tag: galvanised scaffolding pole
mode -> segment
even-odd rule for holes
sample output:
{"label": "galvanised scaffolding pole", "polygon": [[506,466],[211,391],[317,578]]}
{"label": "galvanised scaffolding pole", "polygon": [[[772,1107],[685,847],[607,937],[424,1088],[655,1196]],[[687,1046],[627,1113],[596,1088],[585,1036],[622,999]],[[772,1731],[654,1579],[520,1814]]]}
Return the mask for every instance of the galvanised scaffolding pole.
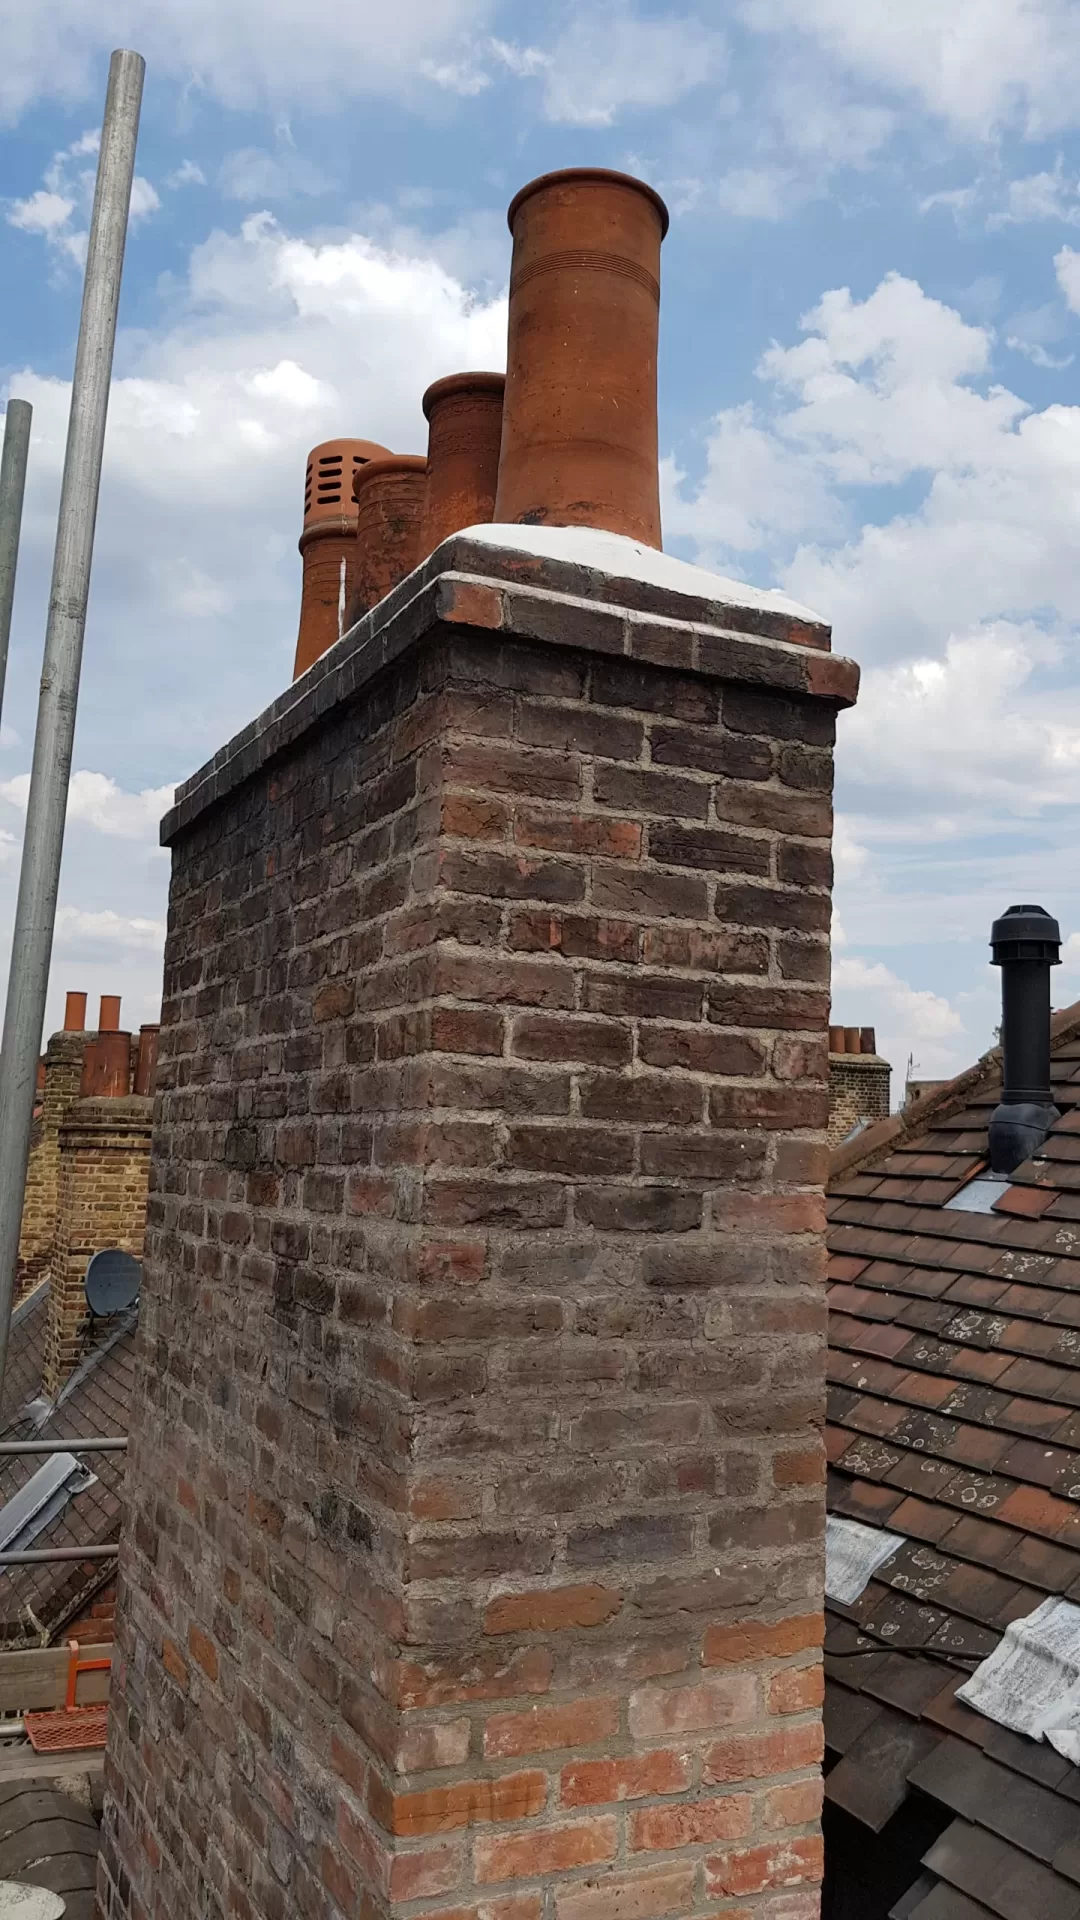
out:
{"label": "galvanised scaffolding pole", "polygon": [[116,51],[111,59],[87,258],[58,521],[31,778],[0,1057],[0,1394],[5,1372],[38,1063],[50,967],[102,459],[145,63],[134,51]]}
{"label": "galvanised scaffolding pole", "polygon": [[26,477],[32,410],[30,403],[19,399],[9,399],[6,410],[2,453],[0,457],[0,715],[2,713]]}

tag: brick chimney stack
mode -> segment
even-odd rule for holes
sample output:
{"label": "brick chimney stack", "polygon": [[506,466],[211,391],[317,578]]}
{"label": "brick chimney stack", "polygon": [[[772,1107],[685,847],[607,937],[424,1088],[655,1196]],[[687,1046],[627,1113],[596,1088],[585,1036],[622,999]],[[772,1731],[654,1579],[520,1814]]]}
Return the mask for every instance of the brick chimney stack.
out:
{"label": "brick chimney stack", "polygon": [[44,1055],[25,1186],[18,1258],[16,1298],[24,1297],[46,1277],[57,1226],[60,1158],[59,1132],[69,1108],[79,1096],[85,1052],[90,1036],[85,1030],[87,995],[83,992],[66,993],[64,1028],[50,1038]]}
{"label": "brick chimney stack", "polygon": [[83,1284],[91,1255],[110,1246],[141,1256],[144,1231],[151,1136],[153,1073],[148,1059],[144,1067],[144,1087],[131,1092],[133,1047],[131,1034],[120,1029],[120,997],[102,996],[97,1034],[86,1036],[77,1098],[68,1103],[58,1126],[58,1171],[55,1228],[48,1261],[49,1293],[43,1360],[43,1392],[54,1401],[84,1353],[88,1314]]}
{"label": "brick chimney stack", "polygon": [[[362,620],[334,654],[182,788],[163,830],[173,859],[158,1113],[136,1378],[100,1889],[102,1919],[570,1920],[672,1915],[811,1920],[819,1913],[823,1483],[824,1275],[832,740],[858,679],[813,615],[613,539],[551,541],[573,508],[655,539],[655,257],[666,216],[649,189],[622,182],[614,219],[563,217],[516,246],[507,409],[524,367],[523,298],[546,352],[569,313],[584,317],[546,390],[562,449],[527,406],[502,446],[508,499],[539,524],[455,536]],[[585,348],[621,356],[626,328],[643,364],[618,367],[621,420],[595,464],[578,440],[606,383]]]}
{"label": "brick chimney stack", "polygon": [[828,1136],[830,1146],[837,1146],[858,1127],[889,1116],[891,1067],[889,1062],[877,1054],[875,1028],[849,1028],[829,1026],[829,1113]]}

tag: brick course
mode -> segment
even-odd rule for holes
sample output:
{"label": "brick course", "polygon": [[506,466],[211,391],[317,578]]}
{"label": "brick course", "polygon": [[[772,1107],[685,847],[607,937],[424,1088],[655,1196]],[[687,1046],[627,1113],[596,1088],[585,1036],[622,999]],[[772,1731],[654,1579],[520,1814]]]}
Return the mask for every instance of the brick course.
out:
{"label": "brick course", "polygon": [[830,749],[834,710],[855,692],[851,669],[759,616],[687,607],[577,569],[484,553],[489,578],[455,576],[476,556],[456,540],[318,665],[301,700],[272,709],[178,795],[138,1374],[134,1401],[100,1900],[104,1920],[310,1915],[322,1920],[581,1920],[661,1914],[804,1920],[817,1913],[823,1317],[821,1232],[827,1095],[821,967],[792,971],[789,930],[827,959]]}

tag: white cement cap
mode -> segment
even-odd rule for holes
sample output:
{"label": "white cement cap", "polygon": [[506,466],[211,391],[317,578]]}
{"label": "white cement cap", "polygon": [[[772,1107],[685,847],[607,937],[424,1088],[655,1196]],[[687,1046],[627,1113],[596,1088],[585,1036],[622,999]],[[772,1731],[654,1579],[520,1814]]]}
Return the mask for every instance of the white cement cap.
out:
{"label": "white cement cap", "polygon": [[460,535],[478,543],[594,568],[602,573],[649,584],[701,599],[772,612],[825,625],[820,616],[775,589],[761,589],[714,573],[620,535],[603,530],[581,527],[559,527],[495,523],[467,527]]}

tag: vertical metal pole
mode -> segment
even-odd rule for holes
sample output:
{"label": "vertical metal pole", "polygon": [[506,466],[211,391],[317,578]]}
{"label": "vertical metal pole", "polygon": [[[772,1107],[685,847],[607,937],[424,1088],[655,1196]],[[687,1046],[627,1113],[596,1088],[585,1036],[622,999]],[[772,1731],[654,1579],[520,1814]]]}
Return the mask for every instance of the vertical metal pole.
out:
{"label": "vertical metal pole", "polygon": [[0,1057],[0,1394],[3,1388],[38,1063],[50,967],[107,410],[145,64],[135,52],[116,51],[111,59],[90,233],[62,483],[33,760]]}
{"label": "vertical metal pole", "polygon": [[2,709],[8,654],[25,485],[32,411],[30,402],[10,398],[7,405],[2,454],[0,458],[0,714]]}

